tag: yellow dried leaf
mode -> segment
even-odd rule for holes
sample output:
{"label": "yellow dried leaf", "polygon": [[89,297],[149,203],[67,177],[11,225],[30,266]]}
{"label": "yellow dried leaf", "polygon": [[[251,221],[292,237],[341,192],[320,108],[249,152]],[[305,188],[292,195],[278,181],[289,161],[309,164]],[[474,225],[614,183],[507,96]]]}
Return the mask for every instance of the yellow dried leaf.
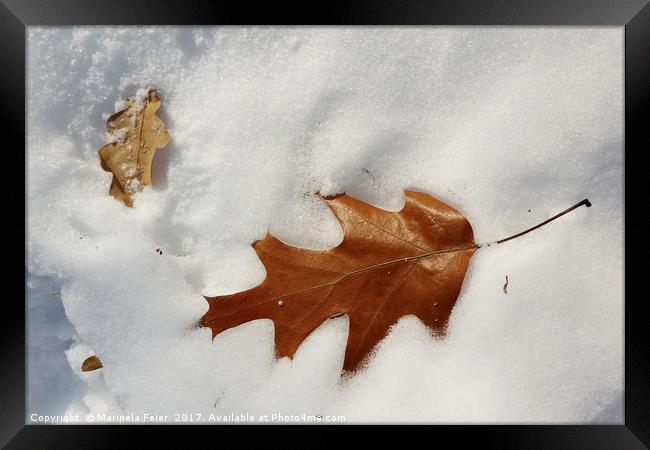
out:
{"label": "yellow dried leaf", "polygon": [[127,108],[112,115],[107,122],[107,129],[110,135],[114,137],[114,142],[107,144],[99,150],[102,168],[112,173],[113,177],[109,192],[113,197],[132,207],[132,195],[147,185],[152,185],[152,166],[154,155],[156,150],[165,146],[169,140],[169,136],[162,121],[155,115],[162,103],[155,90],[149,90],[146,96],[140,100],[130,99],[126,100]]}

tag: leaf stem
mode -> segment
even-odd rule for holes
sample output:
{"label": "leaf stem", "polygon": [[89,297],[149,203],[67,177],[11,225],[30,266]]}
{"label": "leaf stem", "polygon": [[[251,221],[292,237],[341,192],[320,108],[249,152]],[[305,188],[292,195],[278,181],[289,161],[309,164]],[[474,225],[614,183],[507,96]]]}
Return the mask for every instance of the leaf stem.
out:
{"label": "leaf stem", "polygon": [[499,244],[509,241],[524,235],[549,223],[583,205],[591,208],[591,202],[587,199],[585,199],[580,202],[563,211],[548,219],[528,229],[521,232],[497,241],[485,244],[482,244],[478,247],[489,246]]}

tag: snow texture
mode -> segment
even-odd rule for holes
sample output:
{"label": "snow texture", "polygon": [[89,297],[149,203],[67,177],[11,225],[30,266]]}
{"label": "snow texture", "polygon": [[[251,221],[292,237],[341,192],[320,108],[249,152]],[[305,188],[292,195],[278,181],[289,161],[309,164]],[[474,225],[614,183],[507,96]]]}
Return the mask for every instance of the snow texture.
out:
{"label": "snow texture", "polygon": [[[150,27],[28,28],[28,209],[29,415],[69,412],[131,414],[213,413],[345,415],[346,422],[525,423],[623,423],[623,375],[623,28],[295,27]],[[477,242],[493,241],[522,230],[587,197],[592,203],[537,231],[503,245],[479,250],[472,260],[445,339],[436,339],[416,317],[404,316],[381,343],[365,370],[339,378],[347,334],[347,317],[326,322],[303,343],[294,359],[275,360],[273,322],[261,319],[227,331],[212,341],[210,330],[197,325],[208,306],[202,296],[232,293],[260,284],[266,272],[249,244],[271,232],[289,244],[318,249],[335,246],[344,236],[334,216],[313,193],[345,192],[385,209],[399,210],[407,188],[428,192],[459,209],[472,222]],[[96,151],[107,142],[105,120],[127,97],[142,96],[148,86],[158,89],[164,104],[159,112],[173,139],[156,155],[153,186],[137,194],[132,210],[108,195],[111,174],[101,169]],[[96,372],[80,373],[81,361],[96,353],[105,366]],[[501,289],[508,275],[508,295]]]}

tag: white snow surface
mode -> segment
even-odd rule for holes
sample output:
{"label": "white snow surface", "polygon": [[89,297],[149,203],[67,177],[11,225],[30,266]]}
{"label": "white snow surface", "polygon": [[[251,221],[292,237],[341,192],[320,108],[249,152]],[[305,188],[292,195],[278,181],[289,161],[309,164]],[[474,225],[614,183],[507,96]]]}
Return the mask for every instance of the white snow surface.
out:
{"label": "white snow surface", "polygon": [[[174,413],[228,414],[343,415],[347,422],[516,423],[623,423],[623,28],[350,27],[84,27],[28,28],[27,269],[29,273],[29,413],[161,414],[174,421]],[[201,294],[220,295],[255,287],[266,274],[250,244],[270,231],[288,244],[318,249],[333,247],[343,238],[339,224],[315,193],[345,192],[384,209],[400,210],[406,188],[428,192],[462,211],[471,222],[477,242],[490,242],[530,227],[586,197],[593,203],[525,236],[499,246],[480,249],[473,257],[445,339],[435,338],[417,317],[404,316],[381,342],[366,369],[340,378],[348,324],[346,316],[326,322],[303,343],[293,360],[275,358],[272,320],[250,322],[211,339],[211,330],[196,326],[208,306]],[[131,210],[108,195],[111,174],[101,169],[96,151],[107,142],[105,120],[122,100],[149,86],[158,89],[164,104],[159,112],[173,139],[155,156],[154,186],[138,193]],[[81,360],[96,353],[105,366],[96,372],[80,373]],[[510,280],[507,295],[502,292],[506,274]]]}

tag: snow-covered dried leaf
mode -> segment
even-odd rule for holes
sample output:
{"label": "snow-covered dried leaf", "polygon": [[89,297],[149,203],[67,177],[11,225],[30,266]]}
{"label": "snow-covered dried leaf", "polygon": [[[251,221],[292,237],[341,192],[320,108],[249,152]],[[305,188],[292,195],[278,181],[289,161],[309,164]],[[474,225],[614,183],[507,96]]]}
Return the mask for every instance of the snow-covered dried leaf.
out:
{"label": "snow-covered dried leaf", "polygon": [[155,90],[140,90],[134,99],[126,99],[126,108],[112,115],[107,122],[107,129],[113,141],[99,150],[102,168],[112,173],[113,177],[109,192],[114,197],[120,200],[128,206],[132,206],[132,195],[147,185],[152,185],[152,166],[154,155],[156,150],[165,146],[169,140],[169,136],[162,121],[155,115],[162,103]]}

